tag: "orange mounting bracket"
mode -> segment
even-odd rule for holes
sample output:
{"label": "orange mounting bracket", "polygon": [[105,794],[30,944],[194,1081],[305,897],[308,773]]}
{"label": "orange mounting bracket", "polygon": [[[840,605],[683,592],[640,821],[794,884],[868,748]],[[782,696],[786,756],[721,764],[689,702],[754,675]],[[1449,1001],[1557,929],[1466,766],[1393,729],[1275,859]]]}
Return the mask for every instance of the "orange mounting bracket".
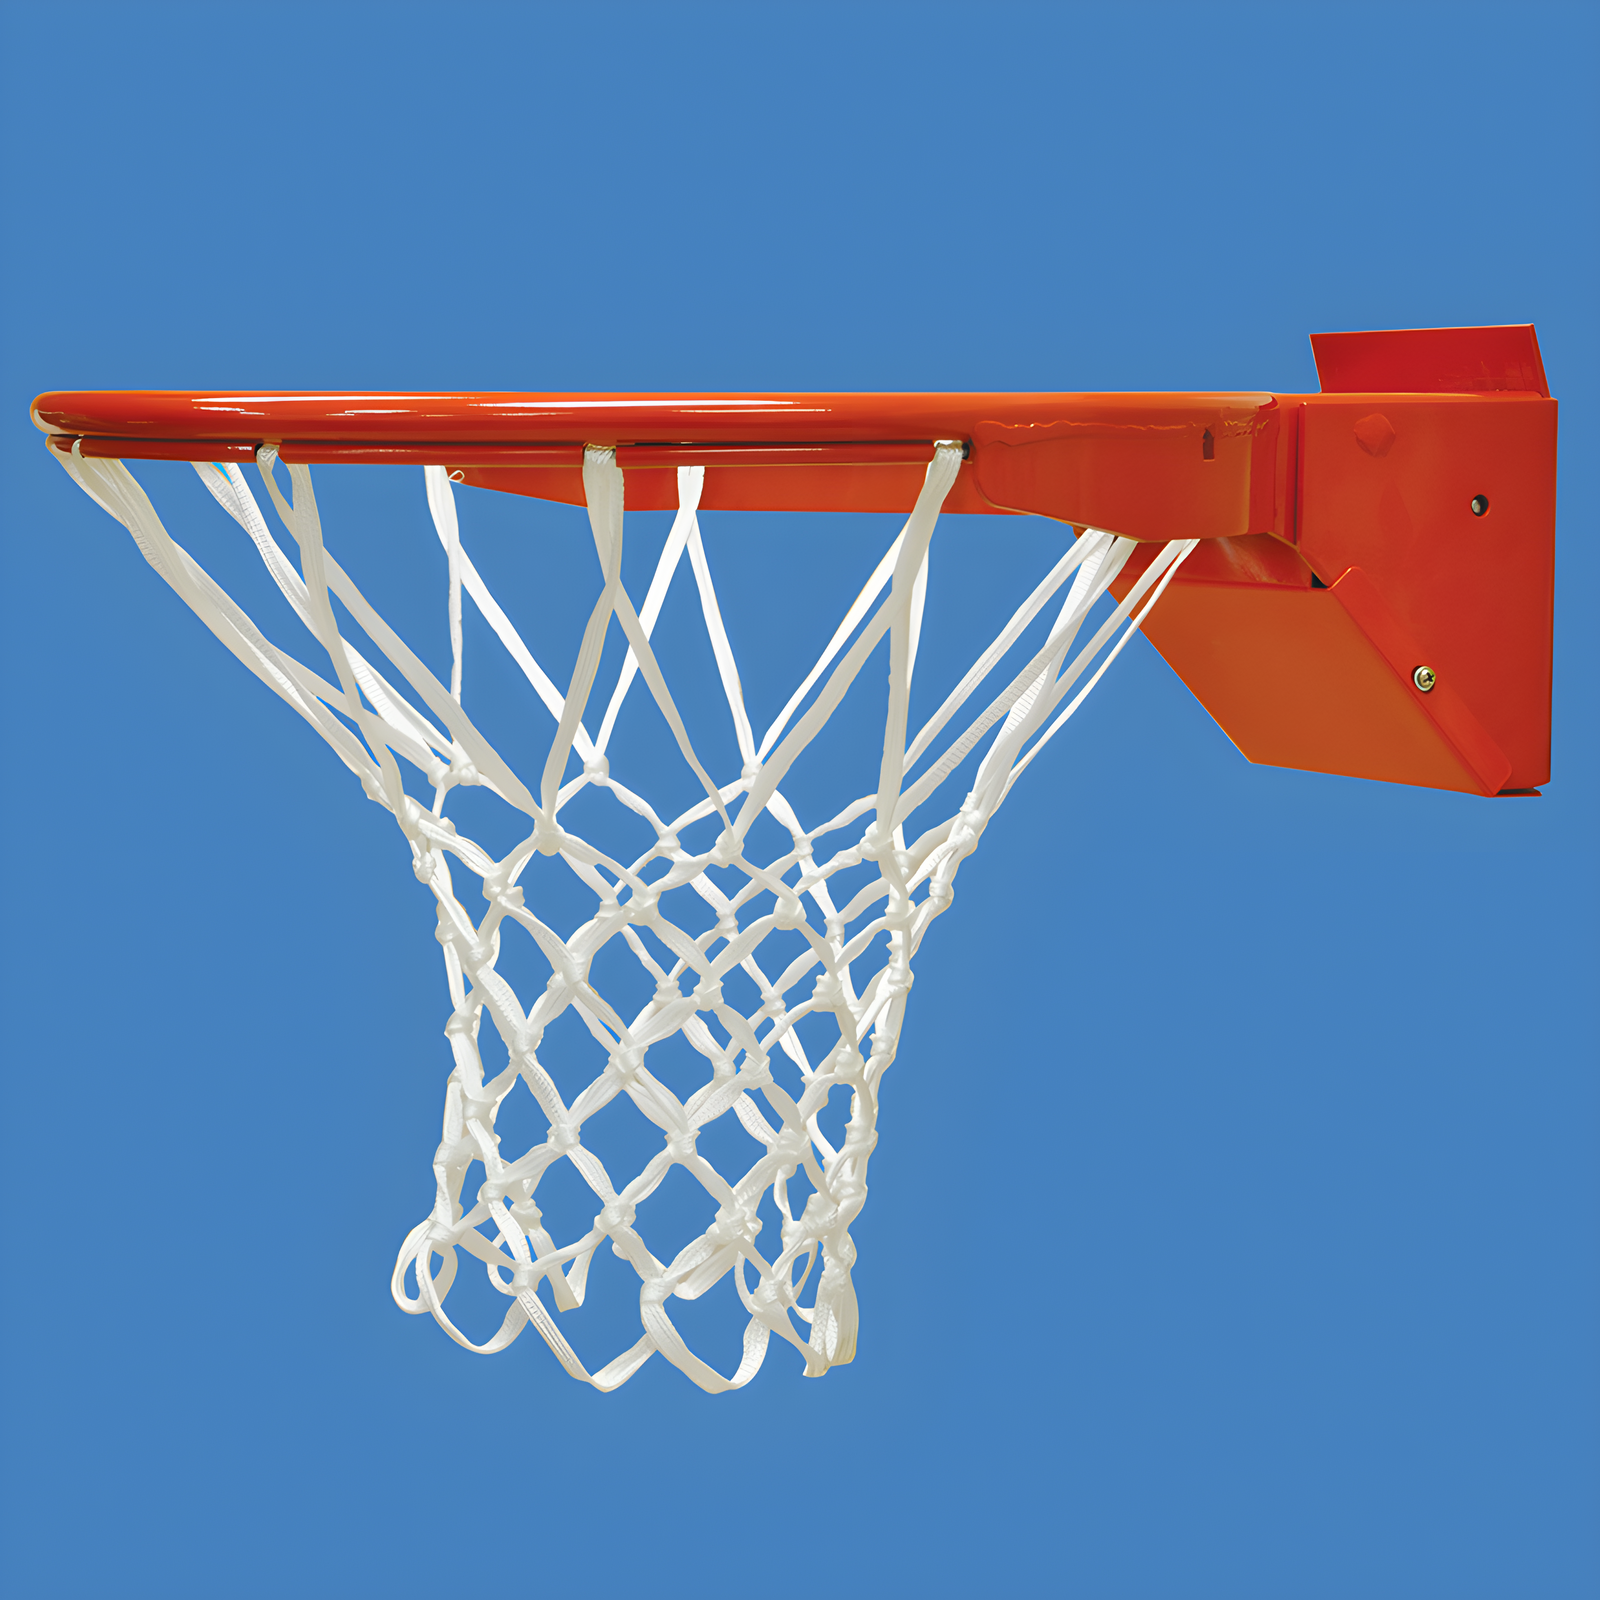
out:
{"label": "orange mounting bracket", "polygon": [[1249,759],[1256,762],[1493,795],[1533,794],[1549,778],[1557,419],[1532,326],[1319,335],[1312,338],[1322,393],[1277,396],[1272,524],[1262,532],[1197,548],[1145,626],[1151,641]]}

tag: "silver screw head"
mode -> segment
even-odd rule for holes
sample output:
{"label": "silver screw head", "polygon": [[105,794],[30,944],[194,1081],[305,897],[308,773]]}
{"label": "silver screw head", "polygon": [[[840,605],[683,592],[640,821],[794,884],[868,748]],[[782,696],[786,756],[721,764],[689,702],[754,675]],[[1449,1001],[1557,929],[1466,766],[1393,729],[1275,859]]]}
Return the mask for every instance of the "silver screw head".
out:
{"label": "silver screw head", "polygon": [[1433,669],[1425,665],[1419,665],[1413,672],[1413,681],[1417,689],[1424,693],[1430,692],[1436,686],[1437,676]]}

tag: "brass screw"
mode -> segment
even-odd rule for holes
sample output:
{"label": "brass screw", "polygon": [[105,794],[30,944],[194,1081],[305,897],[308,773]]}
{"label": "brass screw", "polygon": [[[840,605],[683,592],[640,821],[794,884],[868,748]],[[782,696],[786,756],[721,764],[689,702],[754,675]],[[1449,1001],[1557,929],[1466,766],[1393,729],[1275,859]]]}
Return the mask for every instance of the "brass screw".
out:
{"label": "brass screw", "polygon": [[1486,495],[1478,494],[1473,497],[1470,503],[1470,508],[1473,514],[1478,517],[1484,516],[1489,509],[1489,501]]}
{"label": "brass screw", "polygon": [[1432,691],[1437,682],[1437,676],[1433,669],[1424,664],[1415,668],[1413,675],[1413,681],[1417,689],[1424,693]]}

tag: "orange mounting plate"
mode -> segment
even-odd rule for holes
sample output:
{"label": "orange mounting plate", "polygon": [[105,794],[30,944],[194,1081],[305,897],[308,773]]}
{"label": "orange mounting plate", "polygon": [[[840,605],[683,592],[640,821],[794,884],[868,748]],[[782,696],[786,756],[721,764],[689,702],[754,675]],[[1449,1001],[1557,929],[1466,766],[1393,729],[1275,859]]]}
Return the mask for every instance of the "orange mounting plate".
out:
{"label": "orange mounting plate", "polygon": [[32,416],[56,449],[119,459],[246,461],[267,443],[288,463],[440,463],[466,484],[581,505],[583,446],[615,446],[632,508],[674,508],[676,465],[705,465],[704,509],[904,511],[913,503],[936,440],[960,440],[967,455],[944,509],[958,513],[1037,514],[1150,542],[1202,539],[1144,628],[1153,643],[1251,761],[1488,794],[1530,793],[1549,776],[1556,415],[1532,326],[1313,335],[1322,393],[984,394],[592,394],[75,391],[39,395]]}

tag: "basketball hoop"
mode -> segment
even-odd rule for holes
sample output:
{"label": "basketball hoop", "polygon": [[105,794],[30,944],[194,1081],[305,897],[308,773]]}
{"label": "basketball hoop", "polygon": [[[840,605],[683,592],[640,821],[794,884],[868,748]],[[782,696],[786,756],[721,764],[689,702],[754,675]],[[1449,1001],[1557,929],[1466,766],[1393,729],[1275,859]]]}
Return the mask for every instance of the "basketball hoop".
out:
{"label": "basketball hoop", "polygon": [[[146,559],[234,655],[317,731],[406,835],[417,879],[432,892],[452,1007],[445,1031],[453,1054],[430,1213],[407,1234],[392,1275],[395,1300],[476,1352],[504,1350],[531,1322],[570,1375],[609,1391],[658,1352],[710,1393],[747,1384],[775,1335],[795,1347],[812,1376],[855,1355],[852,1226],[864,1203],[883,1075],[896,1056],[920,941],[953,899],[954,877],[1017,780],[1083,703],[1136,630],[1145,627],[1220,715],[1308,765],[1493,793],[1532,789],[1548,742],[1547,562],[1536,542],[1494,570],[1480,608],[1498,607],[1495,692],[1484,696],[1469,645],[1478,599],[1434,601],[1414,540],[1407,570],[1326,569],[1323,504],[1382,484],[1304,492],[1326,441],[1321,396],[366,396],[119,393],[41,396],[34,415],[73,480],[132,533]],[[698,522],[702,508],[907,509],[910,515],[778,716],[756,737]],[[427,503],[447,561],[450,682],[436,676],[380,616],[325,541],[310,465],[327,462],[422,464]],[[452,486],[458,482],[585,504],[599,567],[576,667],[561,689],[471,560]],[[1061,552],[929,718],[914,727],[910,706],[936,525],[944,511],[1040,512],[1064,522]],[[1550,490],[1539,430],[1553,438],[1553,402],[1505,387],[1473,394],[1383,396],[1383,421],[1352,432],[1367,459],[1439,475],[1436,449],[1417,467],[1400,445],[1441,434],[1457,442],[1462,514],[1482,532],[1472,496],[1538,535]],[[277,645],[170,535],[125,461],[186,459],[247,538],[332,676]],[[651,640],[686,556],[742,766],[712,773],[693,744]],[[832,816],[800,818],[784,784],[877,653],[889,663],[883,731]],[[516,753],[496,747],[473,720],[462,665],[463,594],[477,607],[547,714],[548,741]],[[583,1304],[594,1254],[605,1244],[639,1279],[641,1338],[591,1373],[557,1325]],[[641,689],[657,706],[702,796],[679,815],[660,816],[612,748],[620,710]],[[727,1377],[689,1349],[667,1307],[705,1294],[728,1276],[748,1316],[741,1359]],[[675,1166],[699,1182],[715,1215],[670,1261],[650,1253],[638,1217]],[[585,1127],[623,1096],[661,1133],[662,1149],[636,1173],[613,1173]],[[563,934],[526,903],[519,880],[536,856],[560,861],[593,898],[593,915]],[[648,590],[637,607],[621,581],[625,504],[676,510]],[[476,1343],[445,1310],[462,1251],[479,1258],[506,1306],[498,1331]],[[453,790],[484,788],[520,821],[521,843],[497,857],[445,815]],[[554,1238],[538,1201],[541,1179],[565,1161],[595,1195],[594,1222],[575,1237]],[[593,1039],[598,1070],[566,1097],[540,1055],[549,1027],[570,1010]],[[1279,685],[1240,686],[1239,662],[1274,644],[1311,667],[1296,723]],[[595,956],[620,941],[647,977],[653,997],[630,1015],[596,983]],[[654,843],[630,853],[571,824],[572,802],[590,790]],[[498,968],[502,941],[522,929],[550,971],[544,992],[526,1007]],[[508,1159],[494,1128],[503,1101],[524,1089],[538,1105],[546,1137]],[[703,1082],[679,1097],[648,1066],[649,1050],[676,1037],[704,1062]],[[726,1117],[749,1137],[746,1165],[722,1172],[696,1147],[704,1129]],[[628,652],[602,704],[597,672],[613,620]],[[253,461],[299,561],[281,546],[241,468]],[[834,1088],[851,1098],[842,1142],[818,1121]],[[489,1074],[478,1045],[486,1017],[509,1063]],[[464,872],[489,907],[475,919],[456,881]],[[762,1203],[776,1207],[780,1238],[760,1241]],[[775,856],[756,849],[756,823],[785,841]]]}

